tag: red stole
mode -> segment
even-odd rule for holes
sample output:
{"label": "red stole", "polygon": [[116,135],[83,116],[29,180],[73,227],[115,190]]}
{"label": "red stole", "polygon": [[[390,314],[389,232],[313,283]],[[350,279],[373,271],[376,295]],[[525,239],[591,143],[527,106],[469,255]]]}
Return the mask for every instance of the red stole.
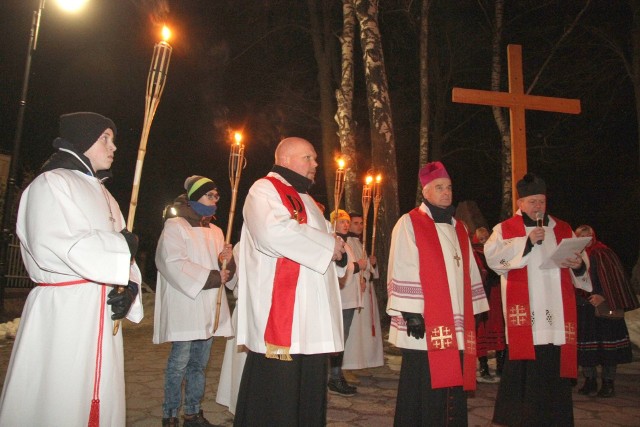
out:
{"label": "red stole", "polygon": [[432,388],[443,388],[463,385],[464,390],[476,390],[476,343],[469,264],[470,256],[467,231],[462,222],[457,221],[455,228],[462,256],[464,285],[463,300],[464,314],[464,345],[463,370],[459,362],[459,352],[448,280],[442,248],[434,221],[428,215],[416,208],[408,213],[413,225],[420,266],[419,274],[424,300],[424,315]]}
{"label": "red stole", "polygon": [[[525,265],[523,268],[509,271],[507,277],[506,307],[507,305],[506,321],[509,343],[509,359],[514,360],[535,360],[535,355],[530,314],[530,307],[528,287],[528,269]],[[569,270],[568,268],[561,268],[561,290],[565,327],[565,345],[561,345],[561,357],[560,376],[568,378],[577,378],[577,313],[575,295]],[[504,239],[526,236],[522,215],[515,215],[502,223],[502,233]],[[573,236],[571,227],[563,221],[553,218],[556,223],[553,229],[558,245],[563,238],[569,238]]]}
{"label": "red stole", "polygon": [[[272,294],[272,303],[268,318],[264,336],[266,347],[266,357],[289,361],[293,360],[289,354],[291,343],[291,335],[296,291],[300,268],[299,264],[287,258],[281,257],[277,259]],[[304,205],[297,191],[292,187],[273,177],[264,177],[272,183],[278,192],[283,204],[289,211],[292,218],[302,224],[307,222],[307,217]]]}

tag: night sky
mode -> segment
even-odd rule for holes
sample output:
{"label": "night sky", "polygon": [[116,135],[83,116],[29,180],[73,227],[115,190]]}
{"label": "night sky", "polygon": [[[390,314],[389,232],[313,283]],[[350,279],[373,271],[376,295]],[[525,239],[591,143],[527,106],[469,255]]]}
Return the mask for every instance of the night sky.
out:
{"label": "night sky", "polygon": [[[216,180],[223,196],[218,209],[218,224],[226,231],[230,188],[228,178],[229,130],[244,130],[248,165],[242,177],[233,242],[240,230],[242,199],[251,183],[268,171],[273,161],[273,149],[282,136],[306,136],[320,151],[319,97],[306,1],[188,0],[162,2],[123,0],[92,0],[77,16],[61,12],[52,0],[48,0],[41,24],[38,48],[32,64],[21,156],[25,171],[36,171],[51,153],[59,115],[74,111],[95,111],[112,118],[118,127],[114,180],[108,185],[126,217],[144,114],[145,86],[154,43],[158,42],[163,21],[171,27],[173,52],[166,86],[150,132],[135,223],[145,249],[153,250],[162,227],[162,208],[181,193],[185,178],[196,173]],[[638,257],[639,190],[638,139],[632,88],[620,62],[597,42],[593,28],[609,31],[624,40],[631,23],[623,2],[594,1],[575,32],[557,52],[532,94],[582,99],[583,114],[570,117],[547,113],[527,113],[529,169],[546,178],[549,190],[549,212],[569,222],[574,228],[583,222],[593,225],[602,241],[616,249],[629,272]],[[490,26],[486,16],[492,16],[492,1],[438,1],[432,11],[434,31],[430,42],[443,71],[448,63],[455,72],[441,78],[444,84],[432,89],[433,109],[443,113],[432,136],[446,141],[443,160],[453,178],[455,201],[476,200],[491,227],[500,220],[500,166],[499,137],[489,107],[453,105],[450,100],[451,86],[489,89],[490,65]],[[405,212],[414,207],[419,133],[418,50],[419,2],[382,1],[380,19],[390,89],[398,156],[400,211]],[[3,0],[0,4],[0,23],[5,37],[0,45],[0,149],[11,153],[32,14],[39,0]],[[536,9],[506,9],[504,56],[507,43],[523,44],[526,89],[547,57],[553,42],[585,2],[550,1]],[[360,171],[366,171],[369,167],[366,101],[358,64],[355,107],[358,147],[362,149]],[[327,199],[322,178],[311,192],[325,204]],[[335,2],[336,35],[340,25],[340,2]],[[413,3],[408,13],[399,6]],[[517,2],[529,6],[540,2]]]}

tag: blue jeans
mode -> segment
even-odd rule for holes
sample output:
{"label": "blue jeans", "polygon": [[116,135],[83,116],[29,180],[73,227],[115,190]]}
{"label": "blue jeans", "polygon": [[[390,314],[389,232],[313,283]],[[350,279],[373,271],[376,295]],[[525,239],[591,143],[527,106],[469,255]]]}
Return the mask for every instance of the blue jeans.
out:
{"label": "blue jeans", "polygon": [[205,371],[210,355],[213,338],[202,340],[173,342],[165,373],[165,382],[164,391],[165,399],[163,405],[163,418],[177,417],[182,398],[182,383],[185,382],[184,414],[188,415],[200,413],[200,403],[203,398],[205,390]]}
{"label": "blue jeans", "polygon": [[[330,378],[334,379],[338,379],[342,378],[342,367],[341,369],[344,353],[344,351],[336,355],[330,357]],[[352,308],[348,309],[342,309],[343,323],[343,327],[344,339],[345,347],[347,341],[350,329],[354,316],[356,308]]]}

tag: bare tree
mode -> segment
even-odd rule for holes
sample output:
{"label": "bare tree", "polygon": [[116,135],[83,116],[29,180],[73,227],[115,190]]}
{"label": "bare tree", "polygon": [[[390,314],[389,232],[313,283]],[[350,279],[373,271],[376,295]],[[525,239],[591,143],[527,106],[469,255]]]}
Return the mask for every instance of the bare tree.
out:
{"label": "bare tree", "polygon": [[[422,0],[420,31],[419,35],[420,45],[420,103],[421,109],[420,118],[420,137],[419,160],[419,168],[429,161],[430,123],[429,84],[429,59],[428,50],[429,28],[429,11],[431,4],[431,0]],[[417,186],[416,200],[419,204],[422,198],[422,187],[418,179]]]}
{"label": "bare tree", "polygon": [[[501,150],[502,200],[500,214],[501,218],[509,218],[512,214],[512,200],[511,155],[510,130],[503,109],[500,107],[492,106],[492,112],[500,135],[501,145]],[[500,84],[502,73],[501,61],[503,24],[504,12],[504,0],[495,0],[494,7],[494,13],[495,19],[492,34],[492,53],[491,76],[491,91],[500,91]]]}
{"label": "bare tree", "polygon": [[322,168],[327,188],[333,188],[335,177],[333,173],[335,169],[334,152],[337,148],[338,142],[336,123],[333,118],[336,108],[333,93],[333,77],[331,65],[335,54],[335,42],[331,28],[331,1],[321,1],[321,11],[318,10],[317,0],[307,0],[311,25],[311,32],[314,54],[318,68],[317,78],[320,92],[320,117],[322,137]]}
{"label": "bare tree", "polygon": [[[502,201],[500,214],[501,218],[509,218],[512,214],[512,178],[511,174],[512,162],[510,137],[510,129],[503,108],[494,106],[492,110],[495,122],[500,134],[502,153],[501,171],[502,177]],[[494,0],[494,22],[492,36],[491,91],[500,91],[500,84],[502,75],[501,54],[503,50],[502,41],[504,13],[504,0]],[[527,89],[525,93],[530,94],[540,79],[554,55],[570,34],[573,31],[592,1],[586,0],[582,8],[551,47],[550,51],[542,65],[538,70],[531,84]]]}
{"label": "bare tree", "polygon": [[[360,27],[361,46],[363,54],[371,131],[372,162],[373,168],[383,174],[383,198],[378,216],[378,253],[388,254],[391,230],[399,215],[398,187],[395,144],[390,100],[380,33],[378,25],[378,0],[353,0],[357,17]],[[382,279],[379,283],[379,294],[386,295],[386,271],[381,274]],[[380,262],[379,266],[384,270],[385,262]]]}
{"label": "bare tree", "polygon": [[352,0],[343,0],[343,30],[340,38],[342,51],[342,68],[340,88],[336,90],[337,108],[335,119],[338,124],[338,133],[342,155],[347,165],[345,185],[345,206],[348,211],[359,210],[360,199],[357,189],[357,184],[358,169],[356,147],[354,132],[353,107],[354,87],[354,65],[353,61],[354,53],[354,39],[356,18],[354,6]]}
{"label": "bare tree", "polygon": [[[631,36],[632,40],[632,58],[630,68],[627,64],[625,68],[630,72],[629,77],[633,84],[636,106],[636,113],[637,123],[640,131],[640,0],[631,0],[629,1],[632,12],[633,20],[633,24]],[[633,270],[632,279],[632,283],[636,293],[640,293],[640,254]],[[639,154],[640,152],[640,143],[639,145]]]}

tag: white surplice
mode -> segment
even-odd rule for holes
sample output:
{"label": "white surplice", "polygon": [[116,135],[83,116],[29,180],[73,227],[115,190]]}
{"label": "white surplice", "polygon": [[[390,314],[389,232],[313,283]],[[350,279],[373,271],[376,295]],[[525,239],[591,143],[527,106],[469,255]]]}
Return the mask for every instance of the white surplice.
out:
{"label": "white surplice", "polygon": [[[489,267],[501,276],[501,292],[503,304],[503,313],[506,319],[506,297],[507,275],[509,271],[527,267],[529,298],[532,322],[533,339],[534,345],[541,345],[548,344],[561,345],[565,344],[565,327],[562,296],[560,283],[561,273],[560,268],[544,269],[537,268],[547,259],[557,246],[555,235],[553,230],[556,224],[553,218],[549,216],[549,224],[545,228],[545,238],[541,245],[535,245],[527,255],[523,255],[529,234],[535,227],[525,227],[525,236],[503,239],[502,224],[495,225],[491,236],[484,246],[484,253]],[[582,276],[576,277],[571,269],[569,269],[574,286],[591,292],[592,287],[589,274],[585,272]],[[582,256],[588,271],[589,260],[584,252]],[[505,328],[506,339],[508,343],[508,332]],[[519,209],[516,215],[523,215]]]}
{"label": "white surplice", "polygon": [[[366,284],[365,289],[362,293],[362,309],[355,311],[349,333],[349,337],[345,345],[345,349],[342,368],[351,370],[356,369],[362,369],[380,366],[384,364],[382,336],[378,303],[372,279],[378,277],[377,268],[372,268],[368,261],[367,266],[363,272],[363,276]],[[357,237],[348,237],[347,242],[353,250],[355,259],[360,259],[364,257],[362,244]]]}
{"label": "white surplice", "polygon": [[[247,355],[246,347],[237,345],[237,341],[235,336],[227,338],[225,349],[216,396],[217,403],[228,407],[229,412],[235,414],[236,407],[241,378]],[[233,291],[236,302],[238,297],[237,276],[236,274],[233,279],[227,282],[225,286]],[[237,328],[237,306],[233,311],[231,321],[235,331]],[[238,263],[239,257],[239,245],[234,246],[234,257]]]}
{"label": "white surplice", "polygon": [[[244,221],[240,243],[239,284],[237,345],[245,345],[251,350],[258,353],[266,353],[264,334],[272,302],[273,283],[276,264],[279,257],[286,257],[300,264],[300,271],[295,296],[290,354],[310,354],[329,353],[343,350],[343,332],[342,311],[337,271],[332,259],[335,242],[330,225],[323,216],[314,200],[308,194],[300,194],[307,216],[307,224],[300,224],[295,220],[282,202],[279,194],[272,183],[260,178],[250,189],[243,208]],[[288,184],[279,174],[272,172],[268,174]]]}
{"label": "white surplice", "polygon": [[[118,204],[98,179],[75,170],[57,169],[40,174],[22,194],[17,224],[17,233],[21,241],[22,256],[31,279],[36,283],[57,284],[84,279],[89,283],[61,286],[39,286],[30,291],[23,312],[0,400],[0,426],[37,426],[54,425],[79,426],[88,424],[97,361],[101,361],[99,389],[100,409],[100,426],[125,426],[126,416],[122,331],[112,336],[111,310],[103,296],[112,289],[111,284],[126,285],[130,279],[139,284],[142,278],[136,264],[131,265],[128,245],[120,231],[126,226]],[[143,312],[140,291],[126,318],[138,323],[142,318]],[[101,332],[101,359],[97,355],[98,339]]]}
{"label": "white surplice", "polygon": [[[389,337],[389,341],[397,347],[418,350],[427,350],[427,338],[417,339],[406,334],[406,327],[401,312],[424,313],[424,299],[420,277],[420,265],[415,233],[409,214],[404,214],[397,222],[392,233],[388,272],[388,293],[387,314],[392,315]],[[441,247],[448,280],[458,346],[460,350],[464,350],[464,286],[462,261],[458,264],[453,257],[457,256],[461,258],[460,244],[468,245],[473,313],[477,314],[489,310],[488,302],[485,295],[480,274],[474,258],[470,240],[466,238],[464,242],[458,242],[455,226],[456,222],[454,217],[453,224],[435,223]],[[431,213],[423,202],[419,208],[431,218]]]}
{"label": "white surplice", "polygon": [[223,249],[225,243],[222,230],[213,224],[206,227],[192,227],[185,218],[175,217],[167,220],[158,243],[155,260],[158,271],[156,288],[153,342],[157,344],[165,342],[202,340],[217,336],[229,336],[233,335],[226,293],[222,293],[218,330],[214,334],[213,330],[217,305],[217,296],[220,288],[202,290],[212,270],[219,270],[218,256]]}
{"label": "white surplice", "polygon": [[341,302],[343,310],[349,309],[362,308],[362,294],[360,290],[360,277],[359,273],[354,273],[355,268],[354,264],[357,260],[352,246],[347,243],[345,246],[345,251],[348,261],[346,269],[346,274],[339,281],[344,283],[340,289]]}

